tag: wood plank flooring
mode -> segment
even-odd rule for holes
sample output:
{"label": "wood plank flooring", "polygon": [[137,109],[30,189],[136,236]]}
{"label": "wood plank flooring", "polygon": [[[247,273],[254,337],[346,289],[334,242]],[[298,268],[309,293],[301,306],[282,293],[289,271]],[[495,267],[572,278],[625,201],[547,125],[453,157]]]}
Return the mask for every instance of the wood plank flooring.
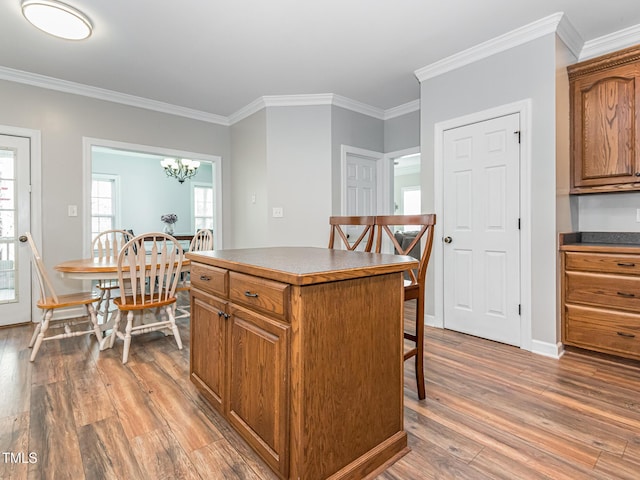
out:
{"label": "wood plank flooring", "polygon": [[[128,365],[121,365],[122,342],[112,350],[99,353],[96,340],[85,336],[44,343],[35,363],[29,363],[28,343],[32,330],[30,326],[0,329],[0,479],[216,479],[273,479],[277,478],[215,411],[206,404],[189,380],[189,319],[179,320],[184,349],[179,352],[172,337],[156,332],[134,338]],[[426,328],[426,401],[417,400],[412,360],[405,363],[405,426],[412,451],[380,475],[378,480],[407,479],[568,479],[640,479],[640,364],[572,349],[559,360],[542,357],[519,349],[445,330]]]}

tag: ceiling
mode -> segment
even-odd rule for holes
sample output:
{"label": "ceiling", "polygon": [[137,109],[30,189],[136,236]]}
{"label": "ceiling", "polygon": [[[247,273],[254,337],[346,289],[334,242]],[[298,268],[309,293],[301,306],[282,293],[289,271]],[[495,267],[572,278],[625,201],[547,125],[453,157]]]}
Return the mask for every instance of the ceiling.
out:
{"label": "ceiling", "polygon": [[538,0],[525,2],[509,0],[231,0],[63,0],[84,12],[94,24],[93,36],[83,41],[60,40],[37,30],[23,18],[20,8],[21,0],[3,0],[0,4],[0,66],[135,96],[216,115],[229,116],[262,96],[333,93],[384,110],[419,99],[419,85],[414,72],[441,59],[557,12],[564,12],[583,40],[587,41],[640,24],[640,11],[637,0]]}

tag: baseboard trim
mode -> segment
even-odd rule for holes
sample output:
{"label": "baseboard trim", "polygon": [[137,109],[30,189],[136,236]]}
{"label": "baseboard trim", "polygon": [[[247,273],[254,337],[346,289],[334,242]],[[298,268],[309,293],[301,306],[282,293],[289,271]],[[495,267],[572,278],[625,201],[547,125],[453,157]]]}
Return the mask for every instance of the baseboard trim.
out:
{"label": "baseboard trim", "polygon": [[564,353],[564,347],[561,342],[555,343],[555,344],[536,340],[532,340],[531,349],[532,353],[552,358],[559,359]]}

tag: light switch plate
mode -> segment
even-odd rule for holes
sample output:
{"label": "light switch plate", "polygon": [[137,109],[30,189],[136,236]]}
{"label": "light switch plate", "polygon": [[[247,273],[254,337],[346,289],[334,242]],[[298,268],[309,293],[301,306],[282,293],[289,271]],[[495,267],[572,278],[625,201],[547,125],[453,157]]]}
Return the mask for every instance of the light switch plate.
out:
{"label": "light switch plate", "polygon": [[77,205],[68,205],[68,216],[71,217],[77,217],[78,215]]}

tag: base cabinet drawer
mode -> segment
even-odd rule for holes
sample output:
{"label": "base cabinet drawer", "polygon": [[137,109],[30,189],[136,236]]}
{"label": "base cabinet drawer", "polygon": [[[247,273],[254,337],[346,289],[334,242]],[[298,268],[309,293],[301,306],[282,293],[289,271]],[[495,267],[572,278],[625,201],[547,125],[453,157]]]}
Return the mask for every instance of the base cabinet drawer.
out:
{"label": "base cabinet drawer", "polygon": [[566,282],[566,303],[580,303],[640,312],[640,277],[608,274],[601,274],[577,272],[566,272],[565,278]]}
{"label": "base cabinet drawer", "polygon": [[628,357],[640,359],[640,314],[609,310],[573,305],[566,305],[563,338],[564,343],[607,353],[618,354]]}

